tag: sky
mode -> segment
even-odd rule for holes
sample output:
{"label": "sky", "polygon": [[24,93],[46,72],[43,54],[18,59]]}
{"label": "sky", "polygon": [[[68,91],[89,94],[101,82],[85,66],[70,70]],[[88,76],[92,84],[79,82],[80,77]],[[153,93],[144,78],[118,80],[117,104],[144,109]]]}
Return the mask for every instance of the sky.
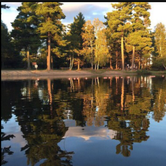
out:
{"label": "sky", "polygon": [[[111,5],[111,3],[115,3],[113,2],[62,2],[63,4],[61,7],[63,11],[63,12],[66,16],[66,18],[62,20],[62,23],[67,24],[71,23],[74,21],[74,17],[76,17],[80,11],[82,13],[86,21],[89,20],[93,21],[95,17],[96,18],[99,18],[99,20],[104,22],[106,21],[104,17],[105,14],[105,17],[107,12],[111,12],[113,9]],[[151,25],[150,28],[153,32],[155,30],[155,26],[160,22],[166,26],[166,2],[149,2],[150,6],[151,4],[151,9],[149,10],[150,14]],[[20,6],[21,6],[21,2],[1,2],[1,4],[5,4],[11,8],[7,9],[1,9],[1,20],[7,25],[8,29],[8,31],[11,31],[12,29],[11,22],[13,22],[18,14],[17,7]]]}

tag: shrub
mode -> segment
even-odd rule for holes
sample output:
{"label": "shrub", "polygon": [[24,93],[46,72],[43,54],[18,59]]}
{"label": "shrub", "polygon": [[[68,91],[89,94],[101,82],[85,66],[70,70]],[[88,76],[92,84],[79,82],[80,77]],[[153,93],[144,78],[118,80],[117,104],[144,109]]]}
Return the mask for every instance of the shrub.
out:
{"label": "shrub", "polygon": [[146,70],[137,70],[137,74],[140,75],[150,75],[152,73],[150,71]]}

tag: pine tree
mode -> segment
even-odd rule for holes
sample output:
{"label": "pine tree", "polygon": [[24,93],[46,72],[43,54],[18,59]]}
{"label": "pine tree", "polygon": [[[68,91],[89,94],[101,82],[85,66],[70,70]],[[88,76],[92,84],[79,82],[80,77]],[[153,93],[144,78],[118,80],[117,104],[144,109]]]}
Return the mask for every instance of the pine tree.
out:
{"label": "pine tree", "polygon": [[[133,51],[132,56],[131,65],[133,70],[134,67],[135,51],[139,50],[136,48],[140,48],[140,51],[146,50],[146,52],[149,46],[149,52],[151,49],[150,50],[151,44],[151,38],[150,33],[148,29],[148,28],[150,25],[150,18],[149,20],[150,14],[148,10],[152,8],[151,7],[148,3],[149,2],[132,2],[132,15],[131,24],[132,28],[127,38],[127,42],[131,47]],[[145,40],[147,41],[145,47],[144,44]],[[141,61],[141,57],[139,57],[139,61]],[[143,47],[140,46],[143,45]],[[146,53],[148,54],[147,52]]]}
{"label": "pine tree", "polygon": [[77,69],[79,70],[80,69],[80,65],[82,53],[83,45],[82,47],[83,41],[83,39],[81,34],[83,33],[83,29],[82,29],[85,22],[85,20],[83,15],[81,12],[75,17],[74,18],[74,22],[71,24],[70,29],[71,36],[73,36],[76,42],[75,41],[74,50],[76,51],[74,51],[76,55],[75,60],[77,61],[78,67]]}
{"label": "pine tree", "polygon": [[[47,40],[48,53],[47,58],[47,70],[50,70],[51,68],[51,51],[59,55],[60,53],[60,46],[64,46],[65,45],[65,41],[62,38],[62,30],[63,26],[60,20],[65,18],[65,16],[61,8],[59,7],[63,4],[59,2],[38,2],[37,8],[36,8],[35,12],[37,16],[40,21],[38,28],[38,32],[40,33],[41,37]],[[55,42],[54,43],[54,47],[51,49],[51,41]]]}
{"label": "pine tree", "polygon": [[31,68],[30,65],[30,53],[35,53],[36,55],[39,45],[40,47],[41,42],[40,41],[39,35],[36,31],[38,23],[35,13],[30,11],[29,8],[37,4],[34,2],[23,2],[21,6],[17,9],[19,12],[16,18],[12,24],[13,28],[14,28],[11,33],[11,35],[14,39],[15,46],[20,52],[23,48],[24,49],[27,55],[27,68],[28,70]]}
{"label": "pine tree", "polygon": [[131,11],[132,7],[131,2],[120,2],[116,4],[112,4],[112,6],[115,10],[107,13],[107,23],[109,30],[110,28],[112,38],[118,39],[116,41],[120,42],[121,44],[121,52],[122,66],[122,70],[124,70],[125,65],[124,48],[124,38],[128,33],[131,27],[130,24],[126,23],[129,22],[131,19]]}

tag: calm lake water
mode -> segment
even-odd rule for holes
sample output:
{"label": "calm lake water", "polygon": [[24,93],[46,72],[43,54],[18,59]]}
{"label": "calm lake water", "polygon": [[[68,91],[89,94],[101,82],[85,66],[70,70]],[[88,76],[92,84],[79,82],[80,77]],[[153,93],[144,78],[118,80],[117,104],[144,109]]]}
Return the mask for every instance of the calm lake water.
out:
{"label": "calm lake water", "polygon": [[39,165],[44,166],[125,166],[164,166],[166,163],[166,77],[162,76],[154,77],[153,76],[141,77],[131,76],[129,77],[76,78],[56,79],[47,79],[11,80],[1,81],[1,164],[8,166],[22,166],[30,165],[35,166]]}

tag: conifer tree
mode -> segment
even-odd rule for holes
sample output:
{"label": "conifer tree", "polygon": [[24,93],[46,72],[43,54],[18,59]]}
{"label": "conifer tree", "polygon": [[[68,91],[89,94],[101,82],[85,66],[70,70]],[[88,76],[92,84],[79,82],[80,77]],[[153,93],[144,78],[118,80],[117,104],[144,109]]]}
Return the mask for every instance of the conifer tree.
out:
{"label": "conifer tree", "polygon": [[[38,32],[40,33],[41,37],[47,40],[48,53],[47,58],[47,70],[50,70],[51,68],[51,51],[53,52],[57,55],[58,54],[59,56],[60,52],[60,46],[64,46],[65,45],[65,41],[62,38],[62,30],[63,26],[60,20],[65,18],[65,16],[60,6],[63,4],[59,2],[38,2],[37,8],[36,8],[35,12],[37,16],[40,21],[38,28]],[[54,43],[54,46],[51,50],[51,41],[55,42]]]}
{"label": "conifer tree", "polygon": [[[150,33],[148,28],[150,25],[150,18],[149,20],[150,14],[148,10],[152,8],[151,7],[148,3],[149,2],[132,2],[132,13],[131,24],[132,28],[127,38],[127,42],[131,47],[133,51],[131,61],[132,70],[134,67],[135,51],[139,49],[138,48],[140,49],[140,55],[143,50],[146,54],[150,53],[151,49],[150,48],[152,43],[151,42],[150,43],[151,39]],[[139,57],[139,62],[140,62],[142,57]],[[143,44],[146,43],[146,45]],[[147,51],[149,51],[149,52],[145,52]],[[141,46],[142,44],[142,48]]]}
{"label": "conifer tree", "polygon": [[[131,27],[130,24],[126,24],[131,20],[131,11],[132,7],[131,2],[118,2],[120,3],[112,4],[112,6],[115,10],[111,12],[108,12],[107,15],[108,28],[109,28],[112,34],[111,33],[112,38],[118,39],[116,41],[120,42],[119,41],[120,39],[121,47],[121,52],[122,66],[122,70],[124,70],[125,65],[124,48],[124,38],[127,34]],[[110,15],[112,16],[109,16]]]}
{"label": "conifer tree", "polygon": [[83,43],[83,39],[81,34],[83,33],[83,29],[82,29],[85,22],[85,19],[82,13],[80,11],[76,17],[74,17],[74,22],[71,24],[70,29],[70,33],[72,37],[74,37],[75,42],[74,46],[73,50],[74,48],[75,56],[76,56],[75,59],[76,60],[78,65],[77,69],[79,70],[80,69],[80,65],[82,53],[83,46],[82,45]]}
{"label": "conifer tree", "polygon": [[39,47],[41,43],[40,40],[39,35],[36,31],[38,25],[38,21],[36,17],[35,13],[28,9],[33,6],[36,5],[36,2],[23,2],[21,6],[17,9],[19,12],[16,18],[12,24],[13,28],[14,28],[11,33],[11,35],[14,39],[15,46],[20,52],[23,48],[24,49],[27,55],[27,69],[30,69],[30,53],[37,53],[38,47]]}

